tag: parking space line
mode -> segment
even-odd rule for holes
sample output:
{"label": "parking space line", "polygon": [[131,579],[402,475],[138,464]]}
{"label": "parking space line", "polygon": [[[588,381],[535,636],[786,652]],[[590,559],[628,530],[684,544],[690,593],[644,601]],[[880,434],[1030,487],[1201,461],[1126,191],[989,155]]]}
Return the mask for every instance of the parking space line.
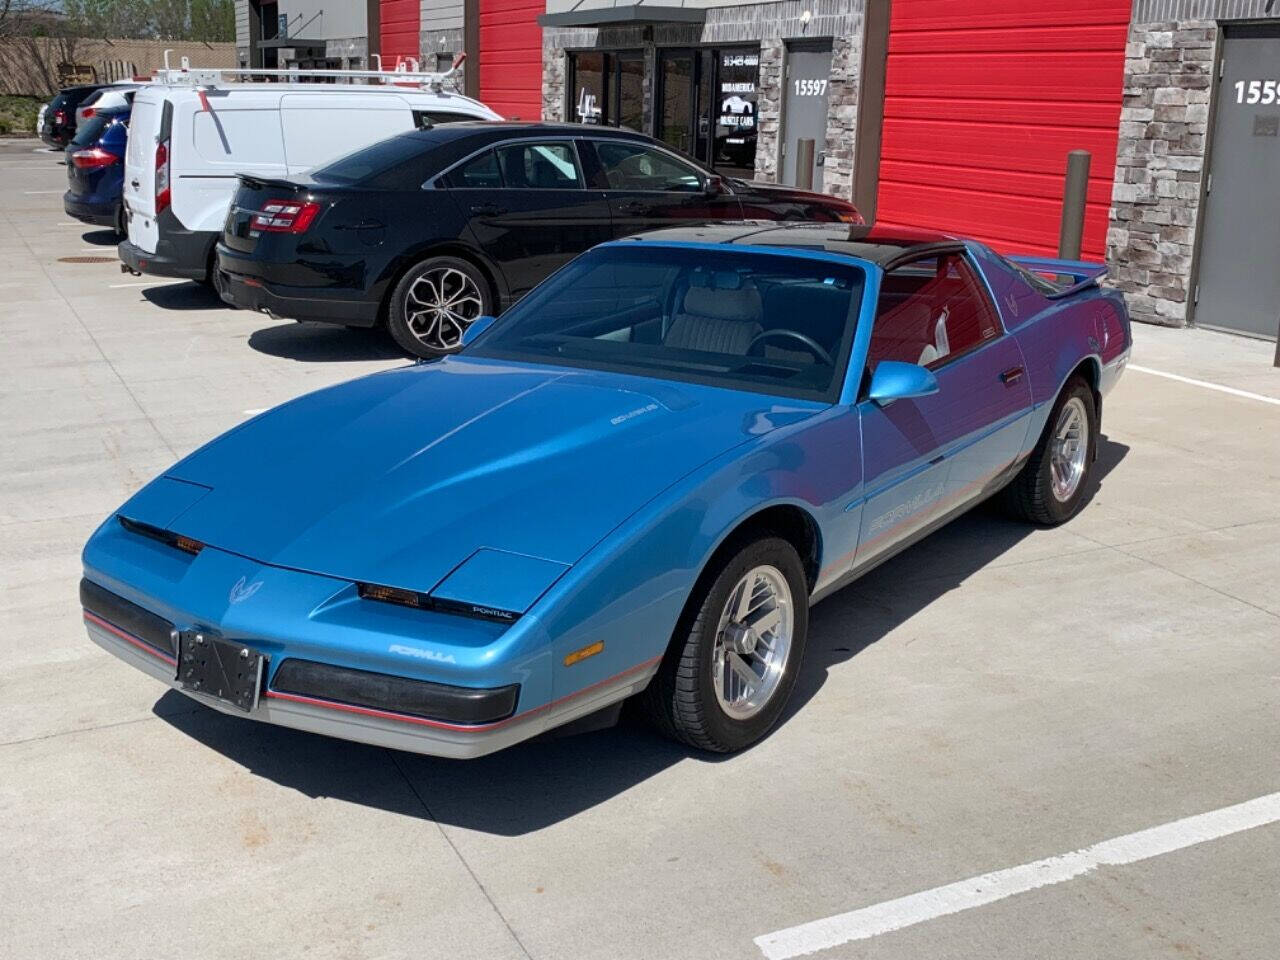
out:
{"label": "parking space line", "polygon": [[1227,386],[1141,366],[1130,364],[1126,368],[1132,371],[1165,378],[1179,382],[1244,398],[1258,401],[1274,405],[1280,405],[1280,399]]}
{"label": "parking space line", "polygon": [[184,279],[170,279],[166,280],[159,280],[128,282],[108,285],[108,289],[115,289],[158,286],[185,283],[190,282]]}
{"label": "parking space line", "polygon": [[867,939],[940,917],[992,903],[1020,893],[1063,882],[1088,874],[1101,866],[1119,866],[1131,864],[1261,826],[1280,821],[1280,793],[1273,793],[1228,807],[1193,816],[1101,842],[1076,851],[977,876],[857,910],[757,937],[754,941],[768,960],[786,960],[858,940]]}

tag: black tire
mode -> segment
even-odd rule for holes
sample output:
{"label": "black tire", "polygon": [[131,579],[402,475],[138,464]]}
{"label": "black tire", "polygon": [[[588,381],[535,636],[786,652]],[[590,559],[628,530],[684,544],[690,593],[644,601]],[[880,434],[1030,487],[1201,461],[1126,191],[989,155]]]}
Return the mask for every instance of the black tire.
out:
{"label": "black tire", "polygon": [[[1056,401],[1033,453],[1014,479],[1002,492],[1003,507],[1015,518],[1043,526],[1055,526],[1067,521],[1078,512],[1086,496],[1096,452],[1098,420],[1094,394],[1089,385],[1080,377],[1073,377],[1064,387]],[[1083,473],[1072,494],[1064,500],[1054,494],[1051,460],[1054,433],[1064,409],[1072,400],[1078,400],[1084,407],[1087,433]]]}
{"label": "black tire", "polygon": [[116,235],[123,239],[127,239],[127,222],[123,205],[121,203],[117,208],[114,220],[113,228]]}
{"label": "black tire", "polygon": [[[801,560],[791,543],[773,535],[744,543],[701,578],[681,618],[659,671],[637,701],[644,716],[664,735],[705,751],[728,753],[744,749],[766,735],[776,723],[790,698],[802,660],[808,624],[808,586]],[[767,565],[781,573],[790,589],[793,614],[793,635],[778,684],[756,714],[744,719],[732,718],[719,703],[712,678],[712,665],[720,618],[736,585],[749,571]]]}
{"label": "black tire", "polygon": [[[411,267],[404,275],[391,293],[387,311],[387,324],[389,332],[400,347],[411,354],[424,358],[432,358],[456,352],[461,346],[461,331],[479,316],[493,314],[494,299],[487,280],[479,269],[468,261],[455,257],[441,256],[427,259]],[[411,325],[412,317],[407,309],[407,300],[418,281],[430,274],[446,273],[451,270],[463,276],[470,282],[478,303],[473,304],[467,295],[464,323],[451,322],[440,326],[436,335],[428,326],[421,337]]]}

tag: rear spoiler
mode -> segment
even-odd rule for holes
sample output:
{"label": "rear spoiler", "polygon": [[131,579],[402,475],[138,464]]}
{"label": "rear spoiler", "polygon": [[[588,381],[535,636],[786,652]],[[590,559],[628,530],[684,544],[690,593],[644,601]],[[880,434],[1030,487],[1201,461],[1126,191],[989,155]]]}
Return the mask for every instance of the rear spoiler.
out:
{"label": "rear spoiler", "polygon": [[1061,259],[1029,256],[1011,256],[1007,258],[1020,266],[1043,277],[1061,288],[1056,292],[1048,295],[1049,299],[1057,299],[1069,296],[1098,285],[1099,281],[1107,274],[1107,266],[1103,264]]}
{"label": "rear spoiler", "polygon": [[300,189],[306,189],[299,184],[289,180],[265,177],[242,173],[235,174],[241,184],[251,189],[260,190],[270,188],[278,188],[282,190],[296,191]]}

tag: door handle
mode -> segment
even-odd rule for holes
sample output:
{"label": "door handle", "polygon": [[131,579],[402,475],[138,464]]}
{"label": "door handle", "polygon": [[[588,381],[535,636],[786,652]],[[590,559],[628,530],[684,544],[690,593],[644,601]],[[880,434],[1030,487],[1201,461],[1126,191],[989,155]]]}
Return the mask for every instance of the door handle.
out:
{"label": "door handle", "polygon": [[643,201],[633,200],[624,200],[619,203],[618,208],[623,213],[646,214],[652,211],[652,205]]}
{"label": "door handle", "polygon": [[504,214],[507,212],[506,208],[500,207],[494,204],[485,204],[473,204],[470,209],[473,214],[489,216],[496,216]]}
{"label": "door handle", "polygon": [[136,179],[132,179],[130,182],[132,187],[136,189],[140,188],[140,182]]}
{"label": "door handle", "polygon": [[1010,368],[1002,372],[999,376],[1000,380],[1007,386],[1011,386],[1021,380],[1025,372],[1023,368],[1019,366]]}

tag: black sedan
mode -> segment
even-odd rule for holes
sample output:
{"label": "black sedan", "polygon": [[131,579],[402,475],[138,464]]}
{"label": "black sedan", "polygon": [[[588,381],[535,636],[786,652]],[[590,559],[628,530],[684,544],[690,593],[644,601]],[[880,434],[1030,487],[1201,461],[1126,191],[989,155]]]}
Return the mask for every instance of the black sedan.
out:
{"label": "black sedan", "polygon": [[760,183],[722,178],[650,137],[610,128],[511,122],[449,124],[398,136],[358,151],[294,180],[275,180],[243,175],[217,248],[219,289],[227,303],[280,317],[370,327],[384,323],[401,347],[421,357],[436,356],[458,348],[463,331],[479,316],[499,313],[574,256],[603,241],[678,223],[754,220],[863,221],[853,205],[839,198]]}

